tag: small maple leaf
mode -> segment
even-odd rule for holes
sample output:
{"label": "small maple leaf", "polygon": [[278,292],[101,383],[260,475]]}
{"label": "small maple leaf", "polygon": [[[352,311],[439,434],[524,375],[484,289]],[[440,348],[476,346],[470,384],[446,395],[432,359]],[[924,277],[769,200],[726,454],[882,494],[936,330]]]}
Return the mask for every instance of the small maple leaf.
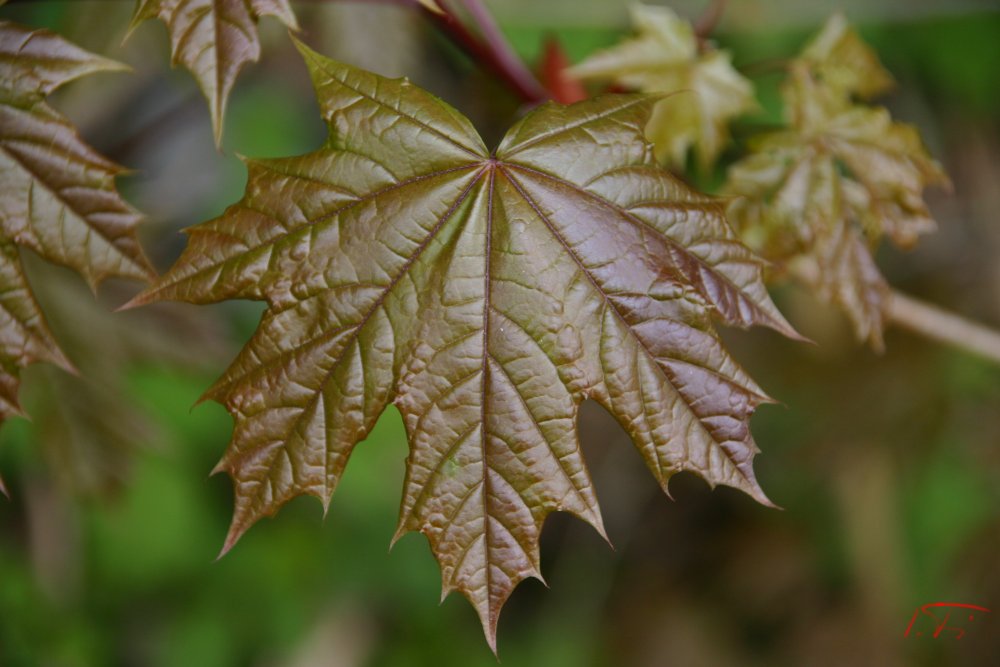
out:
{"label": "small maple leaf", "polygon": [[782,90],[789,129],[764,135],[754,142],[751,155],[730,167],[725,192],[737,196],[728,212],[750,246],[778,264],[795,262],[824,297],[839,304],[851,320],[858,338],[881,350],[889,289],[871,254],[884,235],[903,248],[913,245],[920,235],[936,228],[922,194],[926,186],[950,183],[939,164],[929,157],[914,126],[894,122],[886,109],[856,103],[853,98],[885,90],[892,80],[877,61],[877,57],[837,15],[789,66],[789,78]]}
{"label": "small maple leaf", "polygon": [[17,398],[20,369],[36,361],[46,361],[72,371],[72,366],[59,348],[32,293],[21,262],[20,248],[28,248],[47,260],[76,270],[94,288],[107,276],[149,279],[153,274],[134,233],[141,216],[118,195],[113,181],[121,169],[84,144],[70,123],[45,103],[44,98],[63,84],[93,72],[121,70],[127,67],[82,50],[47,30],[33,30],[4,21],[0,23],[0,254],[0,420],[22,413]]}
{"label": "small maple leaf", "polygon": [[549,102],[515,124],[492,155],[464,115],[405,80],[390,80],[325,58],[301,45],[330,134],[321,150],[296,158],[250,161],[246,196],[219,218],[191,228],[188,247],[173,268],[131,305],[169,298],[203,304],[228,299],[263,299],[269,306],[254,337],[207,395],[224,403],[236,421],[232,443],[217,468],[234,478],[236,508],[224,552],[256,521],[299,494],[312,494],[328,504],[353,449],[390,402],[401,411],[411,443],[397,537],[413,529],[426,535],[442,569],[444,594],[457,588],[473,602],[493,649],[499,609],[520,580],[540,576],[538,538],[545,517],[553,511],[570,511],[604,532],[596,499],[575,430],[578,405],[592,397],[619,419],[663,488],[676,472],[693,470],[712,483],[734,486],[767,503],[751,468],[756,451],[747,420],[766,396],[726,352],[711,325],[711,315],[736,326],[762,324],[795,335],[767,296],[757,259],[734,237],[721,203],[690,191],[658,166],[642,134],[656,98],[644,95],[608,96],[565,107]]}
{"label": "small maple leaf", "polygon": [[209,104],[216,145],[221,144],[224,117],[229,94],[241,69],[249,62],[256,62],[260,56],[260,43],[256,24],[261,17],[268,15],[276,17],[291,29],[298,30],[295,16],[287,0],[139,0],[129,32],[149,18],[160,18],[167,26],[171,42],[173,64],[181,63],[194,75]]}
{"label": "small maple leaf", "polygon": [[570,69],[569,73],[577,78],[610,81],[627,88],[646,92],[679,93],[657,105],[647,129],[647,136],[655,145],[658,158],[682,170],[688,152],[693,146],[700,166],[705,170],[712,165],[729,140],[728,125],[734,118],[756,108],[751,82],[733,69],[729,53],[709,48],[701,52],[692,25],[665,7],[632,4],[630,11],[637,35],[612,48],[596,53]]}
{"label": "small maple leaf", "polygon": [[806,64],[814,77],[842,96],[854,95],[867,100],[889,91],[895,84],[893,77],[881,63],[876,52],[860,38],[842,13],[836,13],[829,18],[820,31],[799,55],[799,61]]}

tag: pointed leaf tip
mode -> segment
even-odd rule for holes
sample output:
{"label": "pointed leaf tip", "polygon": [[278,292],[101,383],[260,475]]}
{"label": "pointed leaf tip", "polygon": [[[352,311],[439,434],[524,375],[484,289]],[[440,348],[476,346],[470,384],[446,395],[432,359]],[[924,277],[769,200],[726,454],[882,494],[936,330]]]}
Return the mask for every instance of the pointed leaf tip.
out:
{"label": "pointed leaf tip", "polygon": [[114,312],[119,313],[128,311],[150,304],[156,300],[148,290],[144,290],[125,303],[115,308]]}
{"label": "pointed leaf tip", "polygon": [[[209,104],[216,146],[221,147],[225,112],[229,94],[240,72],[247,63],[256,62],[260,59],[261,47],[257,26],[260,19],[266,15],[274,16],[291,29],[297,29],[298,24],[288,0],[245,0],[239,3],[228,0],[142,0],[135,12],[129,32],[146,19],[157,18],[166,24],[171,35],[172,51],[172,62],[182,64],[192,73]],[[232,28],[220,33],[220,24]]]}
{"label": "pointed leaf tip", "polygon": [[445,11],[438,5],[437,0],[417,0],[417,2],[428,10],[436,14],[444,15]]}
{"label": "pointed leaf tip", "polygon": [[493,617],[489,620],[482,619],[484,635],[490,649],[499,663],[500,661],[497,644],[497,633],[498,617]]}
{"label": "pointed leaf tip", "polygon": [[289,36],[296,48],[306,61],[318,61],[324,58],[319,52],[315,50],[296,34],[290,34]]}
{"label": "pointed leaf tip", "polygon": [[220,551],[215,560],[217,562],[227,555],[237,543],[246,531],[248,526],[237,524],[234,518]]}

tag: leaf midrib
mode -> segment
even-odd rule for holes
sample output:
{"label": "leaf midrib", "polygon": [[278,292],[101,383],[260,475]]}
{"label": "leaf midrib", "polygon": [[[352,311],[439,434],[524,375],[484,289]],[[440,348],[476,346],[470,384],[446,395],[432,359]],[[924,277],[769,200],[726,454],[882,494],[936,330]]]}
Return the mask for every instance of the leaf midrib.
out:
{"label": "leaf midrib", "polygon": [[609,309],[633,338],[642,351],[653,361],[653,366],[677,395],[684,406],[694,417],[695,421],[713,443],[721,450],[723,455],[750,487],[754,486],[753,480],[749,479],[736,463],[729,456],[722,446],[708,430],[701,419],[684,398],[683,395],[657,361],[656,357],[634,331],[588,270],[554,227],[550,220],[523,186],[505,167],[521,168],[521,165],[503,165],[502,170],[509,181],[548,229],[554,238],[577,265],[582,274],[586,276],[594,289],[602,298]]}
{"label": "leaf midrib", "polygon": [[[557,183],[618,213],[633,223],[649,230],[685,256],[694,260],[701,268],[729,286],[736,294],[745,299],[742,288],[735,284],[725,275],[717,271],[702,258],[693,253],[689,249],[648,222],[604,197],[557,176],[519,163],[504,164],[505,169],[510,168],[522,170]],[[778,322],[769,314],[751,301],[747,300],[752,310],[762,316],[769,325],[779,331],[784,331],[788,328]],[[710,304],[713,310],[719,311],[710,296],[699,293]],[[729,239],[722,238],[715,241],[733,241],[738,243],[735,238]],[[662,202],[666,207],[673,206],[673,202]],[[682,202],[679,208],[683,209],[687,202]],[[728,322],[728,317],[724,316]]]}
{"label": "leaf midrib", "polygon": [[[482,170],[471,181],[428,233],[422,242],[369,308],[359,320],[352,334],[346,337],[342,351],[332,363],[323,380],[308,402],[301,409],[300,416],[308,413],[322,394],[322,388],[346,357],[346,352],[352,344],[356,342],[361,332],[395,287],[408,272],[435,238],[440,230],[455,214],[481,179],[487,170],[485,166],[479,165]],[[299,418],[293,419],[282,440],[282,450],[288,437],[299,424]],[[241,456],[231,462],[227,462],[230,468],[245,457]],[[247,458],[256,452],[252,449],[245,454]],[[325,486],[329,487],[328,474],[325,474]]]}
{"label": "leaf midrib", "polygon": [[317,58],[309,52],[305,55],[326,74],[341,86],[380,107],[388,109],[403,118],[409,120],[423,129],[441,138],[470,155],[480,160],[487,158],[486,149],[481,137],[476,134],[473,138],[478,140],[480,150],[468,147],[441,130],[398,108],[391,106],[354,86],[348,84],[345,80],[326,68],[326,61]]}
{"label": "leaf midrib", "polygon": [[[123,260],[143,274],[148,276],[150,272],[148,268],[128,255],[102,230],[92,224],[87,215],[83,214],[72,205],[37,172],[27,164],[14,152],[9,149],[7,138],[0,138],[0,150],[27,173],[32,184],[38,184],[56,200],[60,203],[64,210],[72,211],[75,217],[83,222],[89,234],[92,233],[103,240],[107,246],[113,249],[115,255]],[[44,246],[39,244],[40,254],[48,260],[63,264],[63,262],[52,259],[48,252],[44,252]],[[100,189],[84,183],[85,188],[101,191]],[[27,221],[29,227],[34,227],[29,217]],[[35,142],[26,142],[35,145],[39,145]],[[12,240],[18,245],[23,245]],[[93,268],[88,266],[86,270]]]}
{"label": "leaf midrib", "polygon": [[[211,272],[241,256],[245,256],[269,246],[278,244],[287,238],[333,219],[352,208],[372,201],[383,195],[410,185],[428,180],[451,173],[483,167],[481,163],[467,163],[460,165],[438,170],[396,182],[374,191],[360,196],[329,212],[294,229],[288,229],[255,245],[249,246],[238,253],[192,272],[177,277],[173,280],[160,283],[143,295],[139,303],[145,303],[153,299],[156,294],[164,292],[178,285]],[[271,214],[249,207],[245,202],[240,205],[256,213],[270,218],[281,224],[283,223]],[[206,233],[220,233],[215,230],[209,229]],[[200,232],[197,227],[194,232]],[[227,297],[219,297],[220,300]],[[278,308],[279,312],[284,309]]]}

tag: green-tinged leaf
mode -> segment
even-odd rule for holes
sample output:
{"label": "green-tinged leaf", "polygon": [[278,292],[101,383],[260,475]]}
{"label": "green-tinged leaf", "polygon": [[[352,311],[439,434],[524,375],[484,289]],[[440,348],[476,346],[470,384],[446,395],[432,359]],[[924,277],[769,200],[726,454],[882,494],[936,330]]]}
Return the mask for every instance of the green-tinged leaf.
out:
{"label": "green-tinged leaf", "polygon": [[[920,235],[936,228],[922,194],[928,185],[948,185],[947,175],[926,151],[914,126],[894,122],[886,109],[853,103],[849,93],[873,89],[873,81],[886,79],[861,70],[851,74],[851,67],[870,68],[873,58],[848,55],[869,52],[849,29],[834,20],[791,66],[789,78],[782,90],[790,129],[758,137],[749,156],[730,168],[725,192],[739,197],[731,203],[730,216],[749,245],[779,265],[793,260],[808,268],[803,272],[823,296],[839,304],[852,321],[857,336],[881,349],[888,289],[874,262],[872,252],[884,235],[903,248],[914,245]],[[831,60],[818,57],[827,52],[843,55],[835,75],[828,74]],[[831,25],[838,29],[839,41],[831,39]],[[840,49],[830,44],[848,44]]]}
{"label": "green-tinged leaf", "polygon": [[121,303],[122,286],[112,285],[100,301],[88,297],[86,289],[67,272],[47,267],[27,256],[29,274],[38,276],[36,293],[62,349],[79,364],[79,376],[41,365],[29,371],[22,402],[33,419],[28,431],[62,488],[76,495],[100,494],[118,489],[128,477],[135,452],[156,440],[154,428],[127,387],[128,373],[144,363],[168,363],[174,368],[205,368],[223,358],[219,335],[194,311],[172,304],[109,317],[105,303]]}
{"label": "green-tinged leaf", "polygon": [[47,361],[72,370],[51,334],[26,279],[20,257],[20,248],[27,248],[47,260],[70,267],[82,275],[93,288],[107,276],[147,279],[153,274],[134,233],[141,216],[118,195],[113,179],[122,170],[82,142],[72,125],[44,102],[44,97],[68,81],[94,72],[124,69],[122,65],[88,53],[45,30],[34,31],[8,22],[0,22],[0,368],[0,421],[20,412],[17,396],[20,369],[36,361]]}
{"label": "green-tinged leaf", "polygon": [[79,496],[104,495],[120,488],[129,471],[135,451],[150,440],[150,425],[118,386],[111,386],[90,377],[68,374],[53,368],[33,369],[28,385],[26,404],[33,410],[32,440],[44,455],[47,464],[62,489]]}
{"label": "green-tinged leaf", "polygon": [[864,99],[869,99],[887,91],[894,86],[893,76],[882,65],[875,51],[863,41],[841,12],[830,17],[820,32],[804,49],[800,58],[825,85],[845,95],[856,95]]}
{"label": "green-tinged leaf", "polygon": [[330,133],[322,149],[300,157],[250,162],[246,196],[219,218],[191,228],[188,247],[175,266],[134,304],[169,298],[204,304],[228,299],[263,299],[268,305],[258,331],[208,395],[225,404],[236,420],[232,444],[218,467],[233,477],[237,504],[225,550],[253,523],[297,495],[312,494],[328,504],[355,444],[365,437],[389,402],[399,407],[411,445],[397,535],[413,530],[425,533],[442,568],[444,593],[458,589],[475,605],[492,646],[500,607],[520,580],[540,576],[538,538],[545,517],[553,511],[569,511],[603,531],[600,512],[574,429],[579,404],[588,397],[602,403],[628,431],[663,489],[673,474],[687,469],[768,502],[754,477],[749,417],[766,396],[724,350],[709,319],[740,326],[762,324],[795,335],[768,298],[757,259],[734,237],[721,203],[690,191],[657,166],[642,133],[656,99],[644,95],[608,96],[568,106],[541,105],[512,128],[493,155],[461,113],[404,80],[390,80],[338,63],[302,47]]}
{"label": "green-tinged leaf", "polygon": [[711,167],[729,139],[728,125],[734,118],[756,108],[752,84],[732,67],[729,53],[710,49],[701,52],[691,24],[681,19],[669,8],[634,4],[630,10],[637,35],[610,49],[596,53],[568,71],[580,79],[610,81],[627,88],[648,92],[677,93],[659,103],[651,118],[646,135],[655,144],[657,157],[683,169],[688,151],[693,147],[702,168]]}
{"label": "green-tinged leaf", "polygon": [[249,62],[256,62],[260,56],[260,44],[256,23],[264,16],[274,16],[291,29],[298,29],[295,17],[288,0],[139,0],[132,23],[131,30],[148,18],[160,18],[167,26],[171,42],[173,64],[182,63],[195,77],[209,104],[216,144],[221,144],[223,124],[228,96],[241,69]]}

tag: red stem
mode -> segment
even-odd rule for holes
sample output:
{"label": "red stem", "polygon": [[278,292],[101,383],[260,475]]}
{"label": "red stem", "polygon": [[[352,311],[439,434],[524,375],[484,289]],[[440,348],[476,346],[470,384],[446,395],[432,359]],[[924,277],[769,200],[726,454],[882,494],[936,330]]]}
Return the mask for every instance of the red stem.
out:
{"label": "red stem", "polygon": [[[456,45],[477,65],[487,70],[505,84],[525,103],[535,105],[550,99],[550,95],[515,52],[504,37],[492,16],[481,0],[459,0],[472,17],[482,34],[482,39],[475,35],[458,19],[446,0],[433,0],[441,11],[434,11],[418,0],[366,0],[371,3],[392,4],[418,9],[442,34]],[[308,0],[318,3],[338,0]],[[293,0],[300,3],[307,0]]]}
{"label": "red stem", "polygon": [[524,100],[538,103],[551,97],[525,64],[518,56],[503,34],[492,15],[481,0],[460,0],[470,14],[480,30],[486,44],[494,54],[497,64],[518,81],[521,88],[532,93],[533,100]]}
{"label": "red stem", "polygon": [[702,41],[706,40],[712,33],[721,19],[726,9],[727,0],[713,0],[696,22],[694,26],[695,35]]}
{"label": "red stem", "polygon": [[[537,104],[546,100],[549,96],[501,37],[499,43],[488,37],[489,30],[497,30],[494,23],[492,28],[486,27],[492,23],[492,16],[481,26],[488,41],[482,41],[472,34],[464,24],[456,18],[444,0],[437,0],[442,12],[436,12],[423,5],[419,7],[424,16],[471,58],[473,62],[488,70],[511,88],[520,99],[529,104]],[[474,3],[467,3],[470,11],[475,16]],[[488,17],[484,6],[478,8]]]}

